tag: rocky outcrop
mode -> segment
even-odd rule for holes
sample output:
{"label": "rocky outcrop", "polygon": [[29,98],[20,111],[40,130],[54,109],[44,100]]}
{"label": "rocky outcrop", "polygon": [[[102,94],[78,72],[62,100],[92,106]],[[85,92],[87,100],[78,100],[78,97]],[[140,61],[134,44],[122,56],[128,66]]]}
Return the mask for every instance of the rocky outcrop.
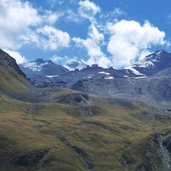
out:
{"label": "rocky outcrop", "polygon": [[60,103],[72,105],[87,105],[91,103],[91,99],[90,99],[89,95],[81,93],[71,93],[73,94],[69,94],[63,95],[58,97],[57,101]]}
{"label": "rocky outcrop", "polygon": [[41,160],[43,160],[43,158],[47,155],[48,151],[49,150],[40,150],[38,151],[33,152],[22,154],[20,155],[15,158],[14,158],[10,161],[11,165],[13,165],[17,167],[23,166],[26,167],[32,167],[37,165],[40,164]]}
{"label": "rocky outcrop", "polygon": [[72,144],[68,141],[67,140],[66,138],[60,135],[56,135],[54,136],[58,139],[68,147],[72,149],[80,158],[84,165],[87,169],[89,171],[93,171],[94,169],[94,165],[91,158],[90,157],[83,149],[79,147]]}
{"label": "rocky outcrop", "polygon": [[161,133],[156,134],[149,138],[147,142],[144,146],[142,150],[145,157],[145,163],[137,167],[137,171],[170,171],[171,169],[171,129],[168,130],[163,133],[159,134]]}

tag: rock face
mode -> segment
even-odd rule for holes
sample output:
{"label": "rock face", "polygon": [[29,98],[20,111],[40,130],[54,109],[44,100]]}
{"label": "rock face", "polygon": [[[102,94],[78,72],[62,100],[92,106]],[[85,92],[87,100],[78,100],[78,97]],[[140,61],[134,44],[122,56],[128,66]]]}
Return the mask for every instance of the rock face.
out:
{"label": "rock face", "polygon": [[59,103],[61,103],[73,105],[87,105],[91,103],[90,97],[86,94],[80,93],[75,93],[71,94],[65,95],[59,97],[58,100]]}
{"label": "rock face", "polygon": [[11,165],[13,165],[17,167],[23,166],[25,167],[29,167],[33,166],[32,167],[40,164],[41,160],[43,160],[43,158],[47,155],[48,151],[49,150],[44,150],[40,151],[36,151],[33,153],[29,153],[23,154],[15,158],[10,161]]}
{"label": "rock face", "polygon": [[147,143],[145,145],[143,151],[145,158],[145,163],[138,167],[137,170],[138,171],[149,171],[147,170],[154,171],[160,171],[158,170],[166,171],[170,171],[171,169],[171,130],[167,130],[165,133],[161,134],[156,134],[150,138],[149,139]]}
{"label": "rock face", "polygon": [[86,79],[78,82],[72,86],[73,89],[85,92],[89,92],[89,93],[101,96],[113,98],[113,97],[130,98],[141,98],[141,99],[146,101],[147,99],[151,100],[162,101],[171,101],[171,78],[170,80],[171,74],[171,68],[167,68],[167,69],[158,74],[151,77],[143,78],[115,78],[110,80],[102,79]]}

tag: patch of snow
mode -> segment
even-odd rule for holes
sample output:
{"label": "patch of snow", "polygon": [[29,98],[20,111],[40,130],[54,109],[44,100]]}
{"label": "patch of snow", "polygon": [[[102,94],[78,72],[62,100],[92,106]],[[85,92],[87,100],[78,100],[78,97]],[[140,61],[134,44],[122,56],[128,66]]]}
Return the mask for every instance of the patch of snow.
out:
{"label": "patch of snow", "polygon": [[100,74],[109,75],[111,74],[103,71],[100,72],[97,72]]}
{"label": "patch of snow", "polygon": [[30,63],[26,63],[22,66],[25,68],[27,68],[35,72],[40,72],[42,70],[43,66],[48,65],[48,62],[43,63],[38,65],[36,62],[28,62]]}
{"label": "patch of snow", "polygon": [[139,76],[143,75],[141,76],[145,75],[141,73],[134,68],[130,67],[131,68],[126,68],[132,71],[135,75]]}
{"label": "patch of snow", "polygon": [[55,78],[59,76],[60,75],[48,75],[45,77],[50,78]]}
{"label": "patch of snow", "polygon": [[91,74],[89,75],[87,76],[89,77],[84,77],[90,79],[91,78],[95,75]]}
{"label": "patch of snow", "polygon": [[142,60],[138,62],[136,66],[145,68],[149,68],[154,66],[156,62],[157,63],[160,62],[161,56],[161,54],[164,52],[162,51],[159,51],[155,52],[155,53],[148,56]]}
{"label": "patch of snow", "polygon": [[159,51],[158,52],[157,50],[156,55],[159,56],[164,52],[161,50]]}
{"label": "patch of snow", "polygon": [[156,61],[152,60],[154,61],[142,61],[142,63],[140,63],[139,62],[138,67],[147,68],[154,66],[154,62]]}
{"label": "patch of snow", "polygon": [[105,79],[111,80],[115,78],[112,76],[107,76],[109,77],[105,77]]}
{"label": "patch of snow", "polygon": [[139,77],[133,77],[131,78],[136,79],[147,78],[147,76],[143,76]]}

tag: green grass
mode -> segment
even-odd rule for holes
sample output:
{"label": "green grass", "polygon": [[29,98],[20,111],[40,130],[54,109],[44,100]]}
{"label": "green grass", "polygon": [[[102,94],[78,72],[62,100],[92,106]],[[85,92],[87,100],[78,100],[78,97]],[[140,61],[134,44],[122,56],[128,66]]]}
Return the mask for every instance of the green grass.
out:
{"label": "green grass", "polygon": [[[84,171],[88,170],[84,162],[82,156],[72,147],[76,147],[84,151],[84,156],[88,156],[93,164],[93,171],[132,171],[136,170],[137,166],[145,162],[145,157],[141,150],[146,143],[147,139],[154,133],[161,132],[167,128],[170,128],[170,121],[166,119],[158,120],[144,120],[139,117],[138,113],[143,112],[148,112],[152,117],[157,114],[144,104],[131,102],[126,100],[112,99],[104,99],[95,97],[91,97],[93,104],[78,106],[57,103],[58,98],[77,92],[61,88],[47,89],[40,90],[36,88],[27,80],[23,76],[19,75],[10,68],[7,70],[0,66],[0,170],[5,171],[40,171]],[[126,153],[131,161],[129,167],[124,164],[123,154]],[[93,115],[83,115],[79,112],[81,109],[94,111]],[[23,156],[29,160],[24,164],[17,164]],[[165,112],[160,114],[164,116]]]}
{"label": "green grass", "polygon": [[[54,103],[31,103],[19,101],[5,97],[0,97],[0,136],[4,135],[10,141],[5,148],[3,152],[0,151],[0,163],[2,169],[13,170],[25,170],[26,168],[29,170],[53,170],[54,168],[57,170],[64,171],[87,170],[79,155],[72,149],[55,136],[62,136],[71,144],[84,150],[90,157],[94,165],[94,170],[101,171],[110,171],[117,170],[115,171],[134,170],[143,161],[143,157],[138,148],[151,135],[156,132],[159,132],[169,127],[170,127],[170,122],[166,121],[162,122],[156,121],[151,121],[149,122],[138,119],[137,112],[144,111],[149,111],[153,114],[147,106],[141,106],[129,109],[114,106],[105,99],[94,99],[99,107],[101,105],[102,111],[100,114],[87,117],[79,116],[75,111],[73,106]],[[48,154],[35,166],[21,167],[16,166],[9,163],[11,159],[16,158],[22,154],[33,153],[39,150],[48,150]],[[133,161],[133,162],[129,168],[124,165],[122,155],[127,149],[129,156]]]}

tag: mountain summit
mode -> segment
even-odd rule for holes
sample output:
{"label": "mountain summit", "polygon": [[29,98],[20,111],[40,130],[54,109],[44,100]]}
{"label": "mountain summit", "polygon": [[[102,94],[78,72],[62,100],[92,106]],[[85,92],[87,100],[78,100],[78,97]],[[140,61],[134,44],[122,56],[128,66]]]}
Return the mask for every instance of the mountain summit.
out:
{"label": "mountain summit", "polygon": [[133,68],[143,75],[147,75],[148,76],[153,75],[167,68],[171,67],[171,53],[169,53],[163,50],[159,50],[161,51],[157,51],[147,56],[142,60],[133,66]]}
{"label": "mountain summit", "polygon": [[44,60],[40,58],[39,58],[34,61],[28,62],[20,65],[21,70],[27,75],[27,77],[31,79],[32,80],[34,80],[39,76],[44,78],[49,77],[56,77],[62,74],[64,74],[68,72],[69,70],[62,66],[63,65],[58,65],[54,63],[50,60]]}

